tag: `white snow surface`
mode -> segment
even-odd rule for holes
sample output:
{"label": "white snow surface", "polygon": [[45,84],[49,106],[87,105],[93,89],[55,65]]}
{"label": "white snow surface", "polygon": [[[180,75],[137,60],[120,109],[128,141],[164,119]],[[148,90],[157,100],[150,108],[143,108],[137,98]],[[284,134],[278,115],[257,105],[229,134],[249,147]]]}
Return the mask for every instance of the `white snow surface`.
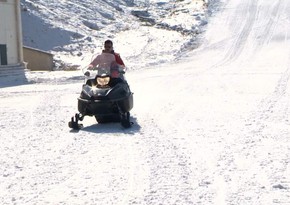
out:
{"label": "white snow surface", "polygon": [[[105,205],[109,204],[184,205],[191,204],[216,205],[249,204],[253,205],[290,204],[290,74],[290,5],[287,0],[224,0],[209,19],[206,31],[197,39],[199,47],[187,53],[185,57],[178,62],[152,66],[147,69],[135,69],[127,71],[126,76],[134,95],[134,106],[131,112],[133,127],[125,130],[117,123],[98,125],[93,117],[86,117],[83,122],[84,128],[78,132],[71,131],[66,124],[77,111],[77,100],[82,84],[82,73],[77,71],[33,72],[26,71],[21,74],[0,76],[0,163],[0,200],[2,205],[13,204],[63,204],[67,205],[92,204]],[[147,28],[143,27],[138,30],[127,30],[128,34],[141,33]],[[135,38],[130,34],[131,42],[138,42],[139,34]],[[151,44],[156,50],[164,48],[159,44]],[[118,48],[126,47],[126,44],[118,43]],[[161,62],[162,58],[157,55],[156,60]],[[150,52],[145,51],[144,55],[151,56]],[[168,1],[153,1],[160,4]],[[35,1],[41,5],[42,1]]]}

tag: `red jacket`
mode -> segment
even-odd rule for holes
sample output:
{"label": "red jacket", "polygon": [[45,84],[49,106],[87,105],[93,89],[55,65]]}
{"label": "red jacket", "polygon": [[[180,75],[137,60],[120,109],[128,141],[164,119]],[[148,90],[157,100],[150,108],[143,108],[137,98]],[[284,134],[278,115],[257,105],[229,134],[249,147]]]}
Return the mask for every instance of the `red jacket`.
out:
{"label": "red jacket", "polygon": [[119,53],[117,53],[113,52],[114,56],[115,54],[116,62],[117,64],[125,66],[125,65],[122,59],[121,58]]}

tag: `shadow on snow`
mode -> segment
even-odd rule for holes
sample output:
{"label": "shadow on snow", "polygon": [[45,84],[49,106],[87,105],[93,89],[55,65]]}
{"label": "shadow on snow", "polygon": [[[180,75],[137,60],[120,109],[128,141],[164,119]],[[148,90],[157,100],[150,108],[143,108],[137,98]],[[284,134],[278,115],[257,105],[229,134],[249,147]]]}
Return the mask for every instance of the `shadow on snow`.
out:
{"label": "shadow on snow", "polygon": [[32,84],[32,82],[31,82],[27,79],[25,75],[25,71],[23,70],[12,71],[6,70],[1,70],[0,68],[0,88],[9,87],[18,86],[28,84]]}
{"label": "shadow on snow", "polygon": [[128,129],[123,128],[119,122],[106,123],[102,124],[98,124],[98,123],[83,127],[82,129],[78,130],[70,130],[71,133],[76,132],[76,133],[84,131],[84,132],[99,133],[107,133],[105,134],[112,133],[119,133],[132,134],[137,133],[140,131],[141,127],[138,123],[136,118],[132,117],[131,118],[131,122],[133,122],[133,124],[131,128],[126,128]]}

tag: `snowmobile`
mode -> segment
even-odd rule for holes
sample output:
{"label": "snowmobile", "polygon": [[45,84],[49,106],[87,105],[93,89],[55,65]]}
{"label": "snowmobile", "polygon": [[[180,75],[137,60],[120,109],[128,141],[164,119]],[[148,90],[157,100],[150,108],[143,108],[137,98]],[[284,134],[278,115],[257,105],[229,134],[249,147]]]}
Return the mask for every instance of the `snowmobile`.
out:
{"label": "snowmobile", "polygon": [[[120,67],[114,68],[110,67],[109,70],[107,65],[98,65],[92,69],[88,70],[87,68],[83,69],[84,74],[85,78],[85,83],[83,84],[81,93],[78,99],[78,111],[68,124],[71,129],[78,130],[84,126],[78,122],[83,120],[85,116],[94,116],[99,124],[113,122],[120,122],[123,128],[130,128],[133,123],[130,120],[130,111],[133,107],[133,95],[127,82],[124,75],[125,74],[124,69],[120,69]],[[112,78],[112,73],[118,73],[118,78]]]}

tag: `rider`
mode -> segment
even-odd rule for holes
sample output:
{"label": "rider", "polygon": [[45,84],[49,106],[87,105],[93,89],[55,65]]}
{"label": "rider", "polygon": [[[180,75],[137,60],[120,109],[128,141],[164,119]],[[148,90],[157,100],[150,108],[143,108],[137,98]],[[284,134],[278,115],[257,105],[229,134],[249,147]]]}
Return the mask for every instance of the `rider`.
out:
{"label": "rider", "polygon": [[105,64],[107,65],[106,69],[110,69],[111,73],[111,79],[112,83],[110,84],[114,84],[120,82],[121,80],[119,77],[119,69],[124,69],[125,67],[125,65],[119,54],[114,52],[113,47],[113,42],[110,40],[106,40],[104,44],[104,50],[101,51],[103,52],[99,55],[89,64],[88,69],[92,68],[100,64]]}
{"label": "rider", "polygon": [[[102,54],[98,55],[89,65],[89,67],[93,67],[100,63],[112,63],[114,61],[119,65],[124,68],[125,66],[125,65],[119,53],[116,53],[113,49],[113,42],[110,40],[106,40],[104,44],[104,50],[102,50]],[[112,55],[114,56],[114,60],[113,61]]]}
{"label": "rider", "polygon": [[125,65],[121,57],[120,58],[120,54],[115,52],[113,49],[113,42],[110,40],[106,40],[104,44],[104,48],[103,52],[112,53],[115,57],[117,65],[118,64],[124,67],[125,67]]}

